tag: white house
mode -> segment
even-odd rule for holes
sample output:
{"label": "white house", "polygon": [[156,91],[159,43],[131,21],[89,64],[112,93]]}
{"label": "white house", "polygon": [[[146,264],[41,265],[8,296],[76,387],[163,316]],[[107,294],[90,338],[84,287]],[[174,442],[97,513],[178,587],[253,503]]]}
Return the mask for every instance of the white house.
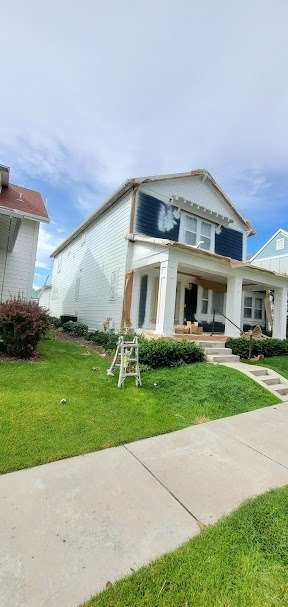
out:
{"label": "white house", "polygon": [[275,305],[273,335],[283,339],[286,335],[287,276],[273,271],[255,267],[245,261],[247,240],[254,232],[253,228],[231,202],[206,170],[199,169],[184,173],[130,179],[124,182],[92,215],[58,246],[52,255],[54,262],[52,278],[50,309],[53,315],[75,315],[91,329],[102,329],[104,320],[109,316],[116,331],[131,326],[137,330],[154,332],[163,335],[174,335],[175,325],[189,319],[203,323],[204,331],[211,331],[213,313],[216,309],[216,331],[229,336],[238,336],[243,326],[265,325],[265,297],[273,289]]}
{"label": "white house", "polygon": [[40,221],[48,222],[49,220],[45,206],[41,196],[38,192],[9,183],[9,168],[0,164],[0,301],[4,301],[10,297],[20,294],[29,300],[31,296]]}
{"label": "white house", "polygon": [[250,263],[258,267],[264,268],[278,272],[288,274],[288,232],[281,228],[280,228],[250,259]]}

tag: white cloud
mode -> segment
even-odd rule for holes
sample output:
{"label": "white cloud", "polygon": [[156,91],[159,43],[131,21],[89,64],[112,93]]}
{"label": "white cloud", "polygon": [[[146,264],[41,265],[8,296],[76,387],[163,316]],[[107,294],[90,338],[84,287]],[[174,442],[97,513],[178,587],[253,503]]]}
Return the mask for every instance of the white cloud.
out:
{"label": "white cloud", "polygon": [[37,252],[35,268],[47,269],[48,271],[51,267],[50,255],[53,251],[60,243],[64,238],[60,238],[51,232],[46,226],[44,228],[43,224],[40,224],[39,233]]}

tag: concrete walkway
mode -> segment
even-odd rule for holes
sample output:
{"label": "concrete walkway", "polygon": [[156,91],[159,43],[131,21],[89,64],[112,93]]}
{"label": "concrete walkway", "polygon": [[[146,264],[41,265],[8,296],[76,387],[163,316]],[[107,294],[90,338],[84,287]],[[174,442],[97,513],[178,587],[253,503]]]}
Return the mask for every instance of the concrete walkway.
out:
{"label": "concrete walkway", "polygon": [[202,525],[213,523],[239,505],[244,499],[288,483],[288,403],[279,405],[193,427],[169,434],[5,475],[0,478],[0,607],[74,607],[105,587],[107,583],[127,574],[160,555],[174,548],[198,533]]}
{"label": "concrete walkway", "polygon": [[280,400],[287,401],[288,395],[288,380],[277,372],[267,367],[262,366],[254,366],[250,364],[242,362],[226,362],[220,363],[227,367],[234,368],[252,379],[257,383],[276,396]]}

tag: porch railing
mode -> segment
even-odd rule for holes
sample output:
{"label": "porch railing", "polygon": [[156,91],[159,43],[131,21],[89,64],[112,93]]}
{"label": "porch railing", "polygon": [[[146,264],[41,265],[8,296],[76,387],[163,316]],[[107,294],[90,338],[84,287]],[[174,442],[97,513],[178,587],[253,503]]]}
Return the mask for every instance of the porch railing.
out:
{"label": "porch railing", "polygon": [[[215,314],[217,313],[224,317],[227,320],[240,331],[240,335],[242,331],[242,329],[238,326],[230,319],[220,311],[218,309],[214,309],[213,311],[213,315],[212,328],[211,336],[213,336],[215,327]],[[252,340],[253,336],[251,334],[249,337],[249,357],[248,355],[249,360],[251,359],[252,347]]]}

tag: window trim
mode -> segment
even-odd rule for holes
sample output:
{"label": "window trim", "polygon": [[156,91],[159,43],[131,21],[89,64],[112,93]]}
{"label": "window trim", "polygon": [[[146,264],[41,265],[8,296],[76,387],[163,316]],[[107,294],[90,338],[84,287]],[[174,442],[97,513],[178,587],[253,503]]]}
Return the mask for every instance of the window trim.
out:
{"label": "window trim", "polygon": [[[199,249],[210,252],[215,252],[215,229],[216,227],[214,223],[206,219],[191,213],[181,210],[180,223],[179,237],[179,241],[190,246],[196,246],[201,240],[201,234],[202,222],[207,224],[211,226],[211,232],[210,247],[211,248],[207,249],[201,246],[200,245]],[[186,217],[192,218],[196,220],[196,240],[195,245],[190,245],[186,242],[185,237],[185,232],[190,230],[186,230]]]}
{"label": "window trim", "polygon": [[[242,312],[243,317],[244,325],[247,320],[246,324],[250,322],[251,323],[263,323],[265,320],[265,314],[264,297],[260,297],[262,296],[257,292],[243,292],[243,314]],[[251,310],[251,316],[249,317],[245,316],[245,308],[250,308],[250,306],[245,306],[245,298],[248,297],[252,299]],[[255,313],[256,310],[260,310],[260,308],[257,308],[255,304],[256,304],[256,299],[258,299],[262,301],[262,314],[261,318],[256,318]]]}

